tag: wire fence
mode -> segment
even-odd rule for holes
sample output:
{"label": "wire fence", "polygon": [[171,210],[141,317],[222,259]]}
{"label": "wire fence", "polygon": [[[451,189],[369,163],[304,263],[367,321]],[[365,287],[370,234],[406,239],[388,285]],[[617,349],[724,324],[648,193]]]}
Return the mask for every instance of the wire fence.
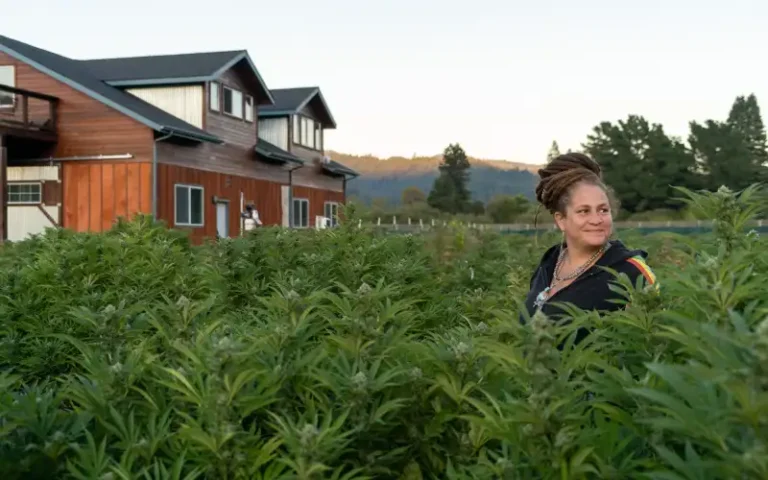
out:
{"label": "wire fence", "polygon": [[[463,226],[481,231],[493,231],[501,233],[525,234],[553,230],[557,228],[550,222],[535,226],[531,223],[509,224],[487,224],[430,220],[426,221],[422,219],[416,220],[408,219],[408,223],[399,223],[394,216],[391,222],[384,222],[380,219],[371,223],[358,221],[358,227],[372,228],[386,232],[417,233],[447,227],[454,224],[459,224]],[[631,221],[615,222],[613,227],[617,230],[634,230],[642,232],[661,232],[690,233],[707,232],[713,230],[714,222],[705,220],[694,220],[692,221]],[[760,232],[768,231],[768,220],[756,220],[749,223],[748,227]]]}

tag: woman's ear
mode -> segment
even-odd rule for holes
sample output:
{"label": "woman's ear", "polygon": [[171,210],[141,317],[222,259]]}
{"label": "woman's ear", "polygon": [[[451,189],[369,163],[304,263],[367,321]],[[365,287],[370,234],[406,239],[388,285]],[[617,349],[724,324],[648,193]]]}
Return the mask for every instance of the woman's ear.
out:
{"label": "woman's ear", "polygon": [[564,232],[565,228],[565,217],[563,214],[559,212],[555,212],[553,216],[556,224],[558,228],[561,232]]}

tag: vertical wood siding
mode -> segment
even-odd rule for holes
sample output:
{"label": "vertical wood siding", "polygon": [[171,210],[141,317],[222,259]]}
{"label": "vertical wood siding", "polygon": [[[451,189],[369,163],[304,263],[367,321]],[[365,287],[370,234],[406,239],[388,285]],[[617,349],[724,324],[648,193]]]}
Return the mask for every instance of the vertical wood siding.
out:
{"label": "vertical wood siding", "polygon": [[337,192],[307,187],[293,186],[293,199],[308,199],[309,203],[309,227],[314,227],[316,216],[324,216],[324,208],[325,202],[336,202],[340,204],[344,204],[344,196],[342,192]]}
{"label": "vertical wood siding", "polygon": [[63,227],[83,232],[101,232],[109,229],[120,216],[130,220],[136,213],[151,213],[151,162],[91,162],[67,162],[62,165],[63,203]]}
{"label": "vertical wood siding", "polygon": [[[230,237],[240,235],[240,191],[244,193],[245,203],[252,202],[258,211],[264,226],[280,225],[282,218],[281,193],[281,184],[275,182],[195,169],[174,165],[160,164],[158,168],[159,188],[158,216],[171,227],[189,231],[191,239],[196,243],[200,243],[206,238],[215,238],[217,234],[216,221],[216,206],[213,200],[214,196],[229,202],[229,213]],[[176,227],[175,222],[175,187],[178,183],[203,187],[204,225],[200,227]]]}
{"label": "vertical wood siding", "polygon": [[203,85],[189,85],[187,86],[159,87],[137,88],[127,89],[126,91],[190,124],[202,129],[203,127]]}

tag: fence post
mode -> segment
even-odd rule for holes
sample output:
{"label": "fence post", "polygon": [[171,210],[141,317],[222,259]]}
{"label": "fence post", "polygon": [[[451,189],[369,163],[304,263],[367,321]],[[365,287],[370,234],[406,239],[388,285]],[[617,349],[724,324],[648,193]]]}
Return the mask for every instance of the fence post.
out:
{"label": "fence post", "polygon": [[381,226],[381,217],[378,217],[377,222],[377,226]]}
{"label": "fence post", "polygon": [[420,217],[419,221],[419,225],[421,230],[425,229],[424,228],[423,221]]}

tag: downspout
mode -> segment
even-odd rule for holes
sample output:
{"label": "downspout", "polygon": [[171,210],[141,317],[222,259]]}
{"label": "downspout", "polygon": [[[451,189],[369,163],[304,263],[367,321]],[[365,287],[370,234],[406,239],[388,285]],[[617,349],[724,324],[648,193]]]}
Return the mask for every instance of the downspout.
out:
{"label": "downspout", "polygon": [[293,228],[293,192],[292,177],[293,171],[297,170],[305,165],[300,163],[297,167],[288,170],[289,176],[289,180],[288,184],[289,188],[289,203],[288,207],[289,211],[289,224],[288,228]]}
{"label": "downspout", "polygon": [[158,221],[158,167],[157,144],[159,142],[168,139],[173,136],[173,132],[161,137],[155,139],[153,145],[152,179],[152,213],[153,221]]}

